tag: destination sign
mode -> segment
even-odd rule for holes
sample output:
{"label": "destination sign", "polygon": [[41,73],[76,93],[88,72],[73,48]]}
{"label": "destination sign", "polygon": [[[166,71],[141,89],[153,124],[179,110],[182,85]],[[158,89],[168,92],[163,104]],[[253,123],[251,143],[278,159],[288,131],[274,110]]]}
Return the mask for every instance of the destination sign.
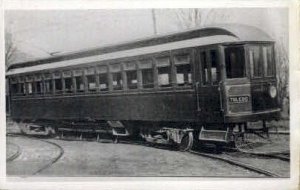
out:
{"label": "destination sign", "polygon": [[232,103],[245,103],[249,102],[250,97],[248,96],[236,96],[232,97],[229,97],[229,102]]}

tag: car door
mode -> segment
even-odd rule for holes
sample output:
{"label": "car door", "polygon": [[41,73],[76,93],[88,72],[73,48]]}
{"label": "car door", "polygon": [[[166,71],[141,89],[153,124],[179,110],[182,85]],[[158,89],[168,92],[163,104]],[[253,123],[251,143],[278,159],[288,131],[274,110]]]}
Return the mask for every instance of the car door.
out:
{"label": "car door", "polygon": [[212,123],[219,122],[223,120],[222,115],[222,109],[220,93],[220,60],[219,51],[218,47],[214,47],[204,48],[199,48],[197,50],[199,66],[197,70],[199,76],[197,80],[197,90],[196,90],[199,108],[198,109],[198,115],[202,122]]}

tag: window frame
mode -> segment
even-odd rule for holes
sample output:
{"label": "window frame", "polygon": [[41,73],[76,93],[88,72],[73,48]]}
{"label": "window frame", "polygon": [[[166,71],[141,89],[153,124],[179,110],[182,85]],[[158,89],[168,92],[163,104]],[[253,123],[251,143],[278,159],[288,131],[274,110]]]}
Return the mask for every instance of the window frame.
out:
{"label": "window frame", "polygon": [[[260,79],[265,77],[264,74],[264,63],[262,44],[258,44],[254,43],[256,44],[247,44],[247,54],[248,54],[247,58],[249,62],[250,74],[250,78],[255,79]],[[253,50],[254,48],[258,48],[259,50],[259,60],[258,65],[260,65],[261,72],[260,76],[256,76],[254,75],[255,71],[254,69],[255,64],[254,61],[254,53],[253,56],[253,60],[251,57],[251,51],[254,52]]]}
{"label": "window frame", "polygon": [[[19,83],[19,77],[15,76],[11,76],[13,77],[9,77],[9,87],[10,95],[13,96],[18,96],[22,95],[20,93],[20,87],[21,83]],[[16,85],[16,89],[13,88],[13,85]]]}
{"label": "window frame", "polygon": [[28,74],[27,76],[26,74],[25,81],[25,86],[26,92],[26,96],[33,96],[35,95],[34,80],[34,75],[32,74]]}
{"label": "window frame", "polygon": [[[187,49],[183,49],[173,50],[171,53],[171,59],[173,63],[174,67],[174,73],[171,74],[174,74],[173,79],[175,80],[174,84],[175,82],[176,89],[188,88],[192,88],[195,82],[194,81],[194,58],[193,49],[191,48],[185,48]],[[183,65],[190,65],[191,83],[189,83],[186,85],[179,85],[178,83],[177,74],[177,66],[181,66]],[[175,59],[176,56],[180,56],[185,55],[186,53],[189,57],[189,63],[185,64],[176,64]]]}
{"label": "window frame", "polygon": [[[176,81],[174,81],[174,66],[172,58],[171,52],[167,51],[169,52],[163,52],[159,54],[154,56],[154,72],[155,72],[154,76],[154,80],[155,86],[153,86],[157,89],[163,90],[164,89],[170,89],[175,87]],[[159,84],[159,68],[168,68],[169,66],[168,81],[169,82],[168,84],[163,86]],[[160,67],[158,63],[158,59],[160,59],[164,58],[167,57],[169,61],[169,65],[167,66],[162,66]]]}
{"label": "window frame", "polygon": [[[99,93],[108,93],[110,90],[111,92],[110,87],[110,83],[109,79],[110,81],[109,70],[109,64],[107,63],[103,64],[100,64],[95,66],[96,78],[96,83],[98,83],[97,86],[96,92]],[[106,81],[104,82],[106,83],[102,83],[103,79],[102,81],[101,78],[103,75]],[[106,85],[106,88],[102,89],[101,90],[101,85],[104,84]]]}
{"label": "window frame", "polygon": [[[54,91],[54,94],[57,95],[62,95],[64,92],[64,88],[63,90],[64,84],[64,83],[62,71],[54,71],[52,74],[52,78],[54,83],[52,83]],[[56,85],[56,81],[59,80],[61,80],[57,82],[59,83],[60,81],[61,89],[62,90],[58,90]]]}
{"label": "window frame", "polygon": [[[137,60],[138,78],[138,84],[139,88],[137,89],[145,91],[150,90],[156,89],[158,88],[157,77],[157,71],[154,56],[148,56],[150,55],[142,57],[141,58]],[[145,71],[146,69],[148,73],[150,71],[152,74],[152,83],[144,83],[144,78],[143,71]],[[142,67],[142,65],[147,65],[140,62],[147,62],[145,61],[149,62],[150,67]],[[149,85],[149,87],[146,87],[146,85]]]}
{"label": "window frame", "polygon": [[[85,93],[85,89],[84,70],[83,68],[77,68],[73,70],[73,74],[74,80],[73,84],[74,86],[74,90],[75,94],[81,94]],[[83,85],[83,89],[80,89],[80,84],[78,88],[77,78],[80,78]],[[75,81],[75,85],[74,83]]]}
{"label": "window frame", "polygon": [[[233,44],[229,45],[223,46],[224,60],[224,76],[226,81],[241,79],[245,79],[249,78],[248,69],[249,71],[248,67],[249,67],[248,61],[249,61],[247,57],[248,57],[247,50],[248,48],[243,44]],[[241,48],[243,49],[244,57],[243,55],[244,59],[244,75],[243,77],[239,77],[229,78],[227,76],[226,53],[226,49],[229,48]]]}
{"label": "window frame", "polygon": [[[126,87],[125,90],[135,91],[139,89],[139,81],[138,77],[139,79],[138,68],[138,63],[137,61],[133,59],[134,60],[130,60],[123,63],[124,79],[124,83]],[[129,80],[128,73],[130,72],[135,73],[137,83],[136,81],[136,83],[134,87],[133,89],[130,85],[131,84],[132,84]],[[134,65],[133,67],[135,68],[130,68],[126,65],[130,63]]]}
{"label": "window frame", "polygon": [[[44,91],[44,95],[48,96],[50,95],[54,95],[55,91],[53,83],[54,81],[53,77],[53,73],[43,73],[42,75],[43,81]],[[47,87],[48,85],[45,84],[48,83],[49,80],[49,90],[48,92]]]}
{"label": "window frame", "polygon": [[[63,86],[63,94],[73,94],[74,92],[74,87],[73,76],[73,72],[70,68],[69,70],[65,70],[62,72]],[[71,88],[69,90],[71,91],[67,91],[66,79],[70,79],[71,81]]]}
{"label": "window frame", "polygon": [[[275,50],[274,43],[269,43],[267,44],[262,44],[262,48],[263,60],[264,64],[263,65],[264,73],[263,77],[265,78],[269,78],[276,77],[276,69],[275,54]],[[268,69],[269,69],[271,65],[272,69],[272,74],[269,75],[268,73]],[[268,54],[268,49],[272,50],[271,51],[270,60]],[[266,49],[266,55],[264,53],[264,49]],[[265,63],[267,66],[268,67],[265,67]],[[266,60],[265,60],[265,56],[266,56]],[[271,62],[271,64],[268,63]],[[266,61],[266,63],[264,62]]]}
{"label": "window frame", "polygon": [[[109,91],[112,92],[117,92],[124,91],[124,79],[123,68],[122,63],[118,62],[112,62],[108,64],[109,78]],[[117,86],[113,84],[114,80],[114,76],[117,76]],[[116,65],[120,68],[115,71],[112,67]],[[114,88],[119,86],[118,85],[120,86],[120,89],[116,89]],[[119,80],[120,81],[122,82],[119,85],[118,83]],[[120,75],[119,78],[120,77],[118,81],[118,76],[118,74]],[[115,75],[116,73],[117,75]]]}
{"label": "window frame", "polygon": [[[35,95],[39,96],[44,95],[44,89],[43,76],[40,72],[39,74],[35,74],[34,77]],[[38,87],[39,85],[40,92],[38,92]]]}
{"label": "window frame", "polygon": [[[85,87],[84,88],[86,93],[96,93],[98,92],[97,88],[98,89],[97,77],[97,72],[95,67],[86,67],[88,68],[84,69],[84,83]],[[92,77],[94,79],[95,87],[96,88],[90,89],[89,77]]]}
{"label": "window frame", "polygon": [[[218,46],[210,46],[208,47],[200,47],[197,52],[198,56],[199,64],[199,68],[198,70],[200,74],[200,85],[203,87],[215,86],[219,86],[220,81],[222,80],[221,77],[221,56]],[[213,82],[212,77],[212,66],[211,51],[215,51],[216,53],[217,58],[216,59],[216,79],[215,83]],[[204,76],[206,80],[206,73],[204,73],[204,65],[202,61],[202,53],[205,53],[205,61],[207,65],[207,71],[208,69],[207,78],[208,79],[206,83],[204,83]]]}

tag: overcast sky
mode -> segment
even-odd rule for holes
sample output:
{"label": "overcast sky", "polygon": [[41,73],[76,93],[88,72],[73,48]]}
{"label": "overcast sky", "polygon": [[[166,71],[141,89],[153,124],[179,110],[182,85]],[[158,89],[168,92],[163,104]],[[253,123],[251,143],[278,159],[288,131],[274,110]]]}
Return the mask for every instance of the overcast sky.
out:
{"label": "overcast sky", "polygon": [[[151,9],[141,9],[139,10],[44,10],[28,10],[24,11],[16,10],[5,11],[5,27],[11,34],[16,45],[19,50],[34,57],[42,57],[49,56],[49,53],[56,52],[67,52],[114,43],[150,36],[154,34],[152,15]],[[288,13],[287,9],[277,8],[268,9],[232,8],[227,9],[202,9],[205,16],[205,24],[218,23],[241,23],[255,26],[264,30],[277,40],[283,40],[283,46],[287,47],[288,21]],[[179,10],[171,9],[160,9],[155,11],[158,33],[163,33],[183,30],[176,14]]]}

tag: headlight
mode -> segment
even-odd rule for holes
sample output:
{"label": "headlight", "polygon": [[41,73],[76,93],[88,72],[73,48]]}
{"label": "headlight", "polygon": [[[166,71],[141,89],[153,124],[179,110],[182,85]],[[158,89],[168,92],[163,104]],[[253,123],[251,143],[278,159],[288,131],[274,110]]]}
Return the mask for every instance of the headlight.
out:
{"label": "headlight", "polygon": [[275,98],[277,94],[277,90],[275,86],[274,87],[273,85],[269,87],[269,93],[271,97],[271,98]]}

